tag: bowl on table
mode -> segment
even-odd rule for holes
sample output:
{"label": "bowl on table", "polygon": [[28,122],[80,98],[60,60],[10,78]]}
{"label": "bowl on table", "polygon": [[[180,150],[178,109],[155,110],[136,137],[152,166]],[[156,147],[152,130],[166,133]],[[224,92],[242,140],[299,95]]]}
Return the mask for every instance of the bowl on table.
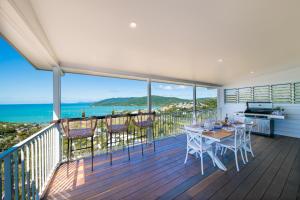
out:
{"label": "bowl on table", "polygon": [[222,123],[215,123],[214,125],[214,129],[222,129],[223,125]]}

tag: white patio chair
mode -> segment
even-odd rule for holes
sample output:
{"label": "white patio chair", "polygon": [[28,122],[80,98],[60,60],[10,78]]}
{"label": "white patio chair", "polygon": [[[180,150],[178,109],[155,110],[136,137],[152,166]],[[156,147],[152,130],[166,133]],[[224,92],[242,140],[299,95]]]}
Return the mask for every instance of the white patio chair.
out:
{"label": "white patio chair", "polygon": [[[194,155],[198,158],[199,156],[201,160],[201,169],[202,175],[204,174],[203,165],[203,153],[207,152],[207,150],[212,150],[212,146],[209,144],[204,143],[202,137],[202,133],[201,131],[197,132],[193,132],[186,129],[185,130],[187,137],[187,146],[186,155],[185,159],[184,164],[186,164],[188,156],[188,154],[196,154]],[[215,163],[213,159],[213,164],[215,167]]]}
{"label": "white patio chair", "polygon": [[239,171],[238,157],[237,155],[239,150],[241,155],[243,163],[246,164],[244,159],[243,152],[244,147],[245,131],[245,127],[239,126],[235,128],[235,131],[234,138],[229,138],[221,142],[217,143],[217,146],[219,146],[223,149],[225,149],[225,153],[227,149],[231,150],[233,151],[235,155],[235,159],[237,171]]}
{"label": "white patio chair", "polygon": [[254,156],[254,154],[252,149],[251,140],[251,134],[254,124],[253,122],[249,122],[251,123],[247,123],[245,126],[246,129],[245,132],[244,146],[245,156],[246,162],[248,162],[248,152],[250,152],[253,158]]}

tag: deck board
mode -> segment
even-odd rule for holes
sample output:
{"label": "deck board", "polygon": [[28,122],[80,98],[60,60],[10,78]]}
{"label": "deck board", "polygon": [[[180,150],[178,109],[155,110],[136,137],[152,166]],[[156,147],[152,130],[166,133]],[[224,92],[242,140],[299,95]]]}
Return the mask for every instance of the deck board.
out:
{"label": "deck board", "polygon": [[[131,148],[131,160],[129,161],[127,157],[127,151],[118,151],[113,153],[113,166],[110,165],[109,157],[105,155],[96,156],[94,160],[94,171],[91,173],[91,159],[87,158],[62,164],[56,172],[43,199],[164,199],[247,199],[269,199],[274,197],[284,199],[296,199],[299,194],[300,178],[300,139],[297,139],[279,136],[274,138],[270,138],[259,136],[253,136],[253,146],[255,157],[249,156],[249,163],[243,165],[241,160],[239,161],[240,165],[240,172],[236,172],[234,158],[233,154],[229,151],[223,156],[219,157],[228,169],[225,173],[213,166],[212,162],[207,155],[204,159],[204,177],[201,173],[200,160],[190,156],[186,165],[183,164],[185,153],[185,135],[178,135],[180,136],[165,139],[157,142],[157,151],[153,153],[153,148],[150,144],[144,149],[146,153],[142,156],[140,147]],[[275,193],[271,192],[276,189]]]}

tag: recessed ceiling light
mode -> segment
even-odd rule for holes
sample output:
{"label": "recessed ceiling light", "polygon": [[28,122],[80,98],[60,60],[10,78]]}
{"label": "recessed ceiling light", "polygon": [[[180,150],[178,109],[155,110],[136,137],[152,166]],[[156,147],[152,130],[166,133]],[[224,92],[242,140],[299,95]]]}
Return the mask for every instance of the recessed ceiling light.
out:
{"label": "recessed ceiling light", "polygon": [[254,71],[249,72],[252,74],[254,74]]}
{"label": "recessed ceiling light", "polygon": [[130,28],[134,28],[133,29],[137,27],[137,24],[134,22],[132,22],[129,24]]}
{"label": "recessed ceiling light", "polygon": [[223,58],[222,60],[221,58],[217,60],[220,64],[221,63],[223,62]]}

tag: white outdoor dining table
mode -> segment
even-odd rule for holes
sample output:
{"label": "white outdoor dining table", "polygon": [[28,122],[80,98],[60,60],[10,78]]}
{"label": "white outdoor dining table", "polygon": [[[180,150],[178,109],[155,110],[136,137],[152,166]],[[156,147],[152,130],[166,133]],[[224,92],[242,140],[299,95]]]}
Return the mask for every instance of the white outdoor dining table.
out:
{"label": "white outdoor dining table", "polygon": [[[202,137],[205,138],[205,143],[212,145],[215,142],[220,142],[225,139],[233,135],[233,130],[231,131],[222,130],[222,129],[215,131],[205,131],[205,129],[199,125],[191,125],[189,126],[185,126],[185,129],[194,132],[202,132]],[[218,157],[214,154],[213,149],[212,147],[211,149],[207,151],[208,155],[214,160],[219,169],[224,170],[222,171],[227,171],[227,169],[225,166]]]}

